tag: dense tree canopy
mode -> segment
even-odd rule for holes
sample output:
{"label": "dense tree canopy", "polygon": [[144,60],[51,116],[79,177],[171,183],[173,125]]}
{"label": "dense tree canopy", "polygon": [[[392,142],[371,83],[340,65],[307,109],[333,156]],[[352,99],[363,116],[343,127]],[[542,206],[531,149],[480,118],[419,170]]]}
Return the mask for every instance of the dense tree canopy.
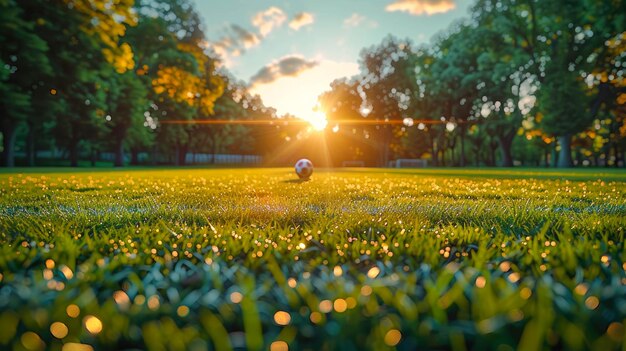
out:
{"label": "dense tree canopy", "polygon": [[390,36],[359,54],[360,74],[336,80],[318,100],[329,121],[327,130],[316,134],[289,116],[279,116],[220,66],[220,57],[209,50],[201,19],[190,0],[119,0],[112,6],[104,0],[0,0],[0,133],[2,140],[2,163],[7,166],[18,164],[36,165],[40,152],[53,159],[59,155],[73,166],[88,158],[95,164],[106,153],[115,165],[164,162],[182,165],[195,153],[215,155],[220,153],[259,154],[270,163],[289,162],[298,155],[317,155],[319,142],[334,150],[326,159],[331,166],[354,162],[381,167],[398,158],[425,158],[434,166],[593,165],[623,165],[626,146],[626,83],[623,79],[626,53],[626,3],[620,0],[604,1],[475,0],[469,16],[437,35],[429,45],[416,46],[411,40]]}
{"label": "dense tree canopy", "polygon": [[[485,165],[513,166],[515,161],[538,165],[543,157],[544,163],[568,167],[575,164],[616,165],[624,162],[624,104],[626,100],[623,61],[625,56],[626,18],[623,1],[557,1],[477,0],[471,10],[471,18],[456,23],[448,30],[439,34],[431,46],[415,47],[408,41],[388,37],[378,46],[367,49],[362,53],[362,70],[360,75],[351,78],[355,85],[362,88],[363,98],[373,112],[366,118],[377,119],[408,119],[406,126],[390,140],[379,139],[384,145],[397,144],[396,157],[409,152],[401,148],[422,148],[414,154],[427,156],[434,165]],[[332,95],[336,100],[345,95],[343,86],[335,85],[319,99],[323,105]],[[417,138],[418,142],[400,142],[407,138]],[[467,141],[472,152],[468,154]]]}

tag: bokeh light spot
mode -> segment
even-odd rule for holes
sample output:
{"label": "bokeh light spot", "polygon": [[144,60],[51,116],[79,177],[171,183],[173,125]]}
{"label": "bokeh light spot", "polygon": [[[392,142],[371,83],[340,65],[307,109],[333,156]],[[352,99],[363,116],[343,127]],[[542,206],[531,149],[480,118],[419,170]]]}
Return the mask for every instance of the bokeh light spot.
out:
{"label": "bokeh light spot", "polygon": [[83,320],[85,327],[87,331],[94,335],[95,335],[101,332],[103,328],[103,325],[101,321],[96,317],[92,315],[87,315]]}
{"label": "bokeh light spot", "polygon": [[69,330],[67,326],[63,323],[61,322],[55,322],[51,324],[50,329],[51,334],[55,337],[59,339],[61,339],[65,338],[68,334]]}
{"label": "bokeh light spot", "polygon": [[288,351],[289,349],[288,344],[284,341],[274,341],[270,346],[270,351]]}
{"label": "bokeh light spot", "polygon": [[274,320],[276,324],[284,326],[289,324],[291,320],[291,317],[289,313],[284,311],[279,311],[274,314]]}
{"label": "bokeh light spot", "polygon": [[80,309],[77,305],[73,304],[71,304],[67,306],[66,311],[67,315],[72,318],[76,318],[78,317],[80,313]]}
{"label": "bokeh light spot", "polygon": [[395,329],[390,329],[385,335],[384,339],[385,343],[389,346],[395,346],[399,343],[401,339],[401,332]]}

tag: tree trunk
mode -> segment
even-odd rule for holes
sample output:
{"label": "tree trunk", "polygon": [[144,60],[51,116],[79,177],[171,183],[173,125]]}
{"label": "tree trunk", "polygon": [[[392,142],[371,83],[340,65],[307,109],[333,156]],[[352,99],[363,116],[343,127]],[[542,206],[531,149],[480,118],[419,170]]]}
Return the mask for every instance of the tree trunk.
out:
{"label": "tree trunk", "polygon": [[575,153],[576,157],[576,165],[579,167],[583,166],[583,156],[581,151],[579,150],[581,149],[577,149]]}
{"label": "tree trunk", "polygon": [[17,134],[16,128],[9,126],[4,128],[3,133],[3,165],[6,167],[15,167],[15,142]]}
{"label": "tree trunk", "polygon": [[460,129],[460,155],[459,166],[461,167],[465,167],[466,165],[465,145],[465,128]]}
{"label": "tree trunk", "polygon": [[434,166],[438,166],[438,153],[435,139],[431,135],[431,157],[432,165]]}
{"label": "tree trunk", "polygon": [[179,157],[180,161],[180,165],[182,166],[186,165],[186,156],[188,149],[187,145],[180,148],[180,155]]}
{"label": "tree trunk", "polygon": [[449,148],[450,152],[451,167],[452,165],[453,167],[457,165],[455,158],[455,146],[453,146]]}
{"label": "tree trunk", "polygon": [[490,157],[489,166],[494,167],[496,166],[496,157],[497,143],[492,143],[490,146]]}
{"label": "tree trunk", "polygon": [[175,152],[175,165],[178,166],[184,166],[185,164],[185,159],[187,151],[187,147],[182,145],[177,145]]}
{"label": "tree trunk", "polygon": [[175,150],[174,151],[174,162],[175,166],[180,166],[180,147],[177,143]]}
{"label": "tree trunk", "polygon": [[439,157],[440,162],[440,166],[445,167],[446,167],[445,151],[446,151],[445,149],[441,149],[439,150],[440,154],[440,159]]}
{"label": "tree trunk", "polygon": [[560,150],[558,164],[557,164],[559,168],[567,168],[572,167],[571,143],[571,139],[572,139],[571,135],[564,135],[558,137],[558,141],[561,148]]}
{"label": "tree trunk", "polygon": [[450,152],[449,151],[450,157],[450,166],[455,167],[453,166],[457,166],[457,164],[455,158],[455,152],[457,143],[456,138],[457,138],[456,134],[450,134],[452,135],[447,135],[445,136],[447,144],[447,148]]}
{"label": "tree trunk", "polygon": [[475,157],[475,165],[476,167],[480,167],[480,149],[475,149],[475,153],[474,151]]}
{"label": "tree trunk", "polygon": [[158,162],[158,154],[157,143],[154,143],[153,148],[152,146],[151,163],[154,166],[156,166]]}
{"label": "tree trunk", "polygon": [[512,138],[508,135],[503,136],[498,136],[498,140],[500,147],[502,159],[502,167],[513,167],[513,163],[511,151],[514,134]]}
{"label": "tree trunk", "polygon": [[133,148],[132,150],[131,148],[131,165],[135,165],[133,166],[139,165],[139,156],[138,158],[139,153],[137,149]]}
{"label": "tree trunk", "polygon": [[117,140],[116,141],[115,146],[115,150],[114,167],[123,167],[124,165],[124,150],[123,139],[121,138]]}
{"label": "tree trunk", "polygon": [[69,151],[70,165],[72,167],[77,167],[78,165],[78,142],[74,141],[72,141],[69,147]]}
{"label": "tree trunk", "polygon": [[29,128],[27,138],[27,162],[28,166],[32,167],[35,166],[35,156],[36,152],[35,137],[35,129],[34,125],[30,124],[29,123]]}
{"label": "tree trunk", "polygon": [[215,136],[213,136],[212,141],[212,153],[211,164],[215,164],[216,162],[216,157],[218,150],[218,146],[217,141]]}
{"label": "tree trunk", "polygon": [[389,155],[389,148],[391,129],[383,126],[381,131],[382,135],[380,146],[379,155],[379,167],[388,167]]}
{"label": "tree trunk", "polygon": [[96,167],[98,156],[98,151],[96,148],[92,148],[91,153],[91,165],[92,167]]}

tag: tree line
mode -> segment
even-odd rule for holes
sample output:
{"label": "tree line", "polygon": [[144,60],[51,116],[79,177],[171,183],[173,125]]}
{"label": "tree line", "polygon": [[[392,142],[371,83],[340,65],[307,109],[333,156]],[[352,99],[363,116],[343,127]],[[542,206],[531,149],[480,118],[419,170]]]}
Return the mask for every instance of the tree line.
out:
{"label": "tree line", "polygon": [[132,164],[138,164],[140,152],[150,153],[154,162],[160,159],[178,165],[184,164],[186,151],[247,153],[254,148],[249,127],[235,125],[211,126],[177,123],[162,125],[163,121],[188,121],[206,119],[247,119],[275,117],[275,111],[264,106],[258,96],[251,96],[243,83],[236,81],[227,71],[218,69],[219,59],[209,50],[201,21],[190,0],[120,0],[113,3],[103,0],[0,0],[0,99],[2,147],[2,161],[5,166],[14,166],[17,144],[26,150],[26,165],[36,165],[36,150],[61,149],[72,166],[77,166],[80,157],[96,158],[99,152],[106,151],[115,153],[114,165],[121,166],[129,153]]}
{"label": "tree line", "polygon": [[[73,167],[83,158],[95,162],[101,152],[113,152],[115,166],[144,162],[183,165],[188,152],[262,154],[270,164],[285,163],[306,155],[318,163],[337,166],[346,161],[359,161],[372,166],[386,166],[390,160],[401,158],[426,158],[434,166],[593,165],[623,165],[626,142],[626,84],[624,77],[626,50],[626,3],[621,0],[602,1],[476,0],[468,17],[455,23],[424,46],[390,36],[359,54],[361,73],[335,81],[319,98],[319,107],[330,121],[324,133],[314,133],[290,116],[277,116],[276,111],[248,92],[247,87],[220,67],[220,58],[211,51],[200,20],[191,0],[119,0],[113,5],[107,0],[0,0],[0,126],[3,166],[16,164],[16,148],[25,151],[24,165],[42,164],[36,157],[39,150],[60,150]],[[205,120],[277,121],[268,125],[192,123]]]}
{"label": "tree line", "polygon": [[[351,147],[345,148],[341,157],[358,159],[360,150],[375,151],[374,163],[385,166],[390,159],[406,157],[427,157],[435,166],[500,165],[510,167],[517,163],[536,166],[609,165],[623,164],[626,144],[626,60],[626,2],[585,0],[572,1],[502,0],[477,0],[471,9],[470,18],[457,22],[427,45],[416,46],[409,41],[388,37],[379,45],[363,50],[360,56],[361,74],[333,82],[331,89],[320,97],[320,105],[329,117],[329,126],[334,126],[335,139],[350,140]],[[342,121],[367,118],[380,120],[380,125],[361,127],[347,126],[342,132]]]}

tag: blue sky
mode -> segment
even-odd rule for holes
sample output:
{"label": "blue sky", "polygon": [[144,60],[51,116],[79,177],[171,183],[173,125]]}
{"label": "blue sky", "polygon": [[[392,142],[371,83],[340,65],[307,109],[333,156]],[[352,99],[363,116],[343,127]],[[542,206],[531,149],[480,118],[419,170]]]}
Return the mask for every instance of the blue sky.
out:
{"label": "blue sky", "polygon": [[255,0],[195,0],[197,9],[203,18],[207,36],[214,50],[220,54],[226,67],[239,79],[249,83],[253,93],[258,93],[267,105],[276,107],[280,113],[291,113],[308,120],[320,118],[312,112],[317,96],[328,88],[333,79],[358,73],[358,54],[363,48],[378,44],[388,34],[410,39],[415,43],[428,43],[433,35],[449,26],[455,20],[467,16],[472,0]]}

